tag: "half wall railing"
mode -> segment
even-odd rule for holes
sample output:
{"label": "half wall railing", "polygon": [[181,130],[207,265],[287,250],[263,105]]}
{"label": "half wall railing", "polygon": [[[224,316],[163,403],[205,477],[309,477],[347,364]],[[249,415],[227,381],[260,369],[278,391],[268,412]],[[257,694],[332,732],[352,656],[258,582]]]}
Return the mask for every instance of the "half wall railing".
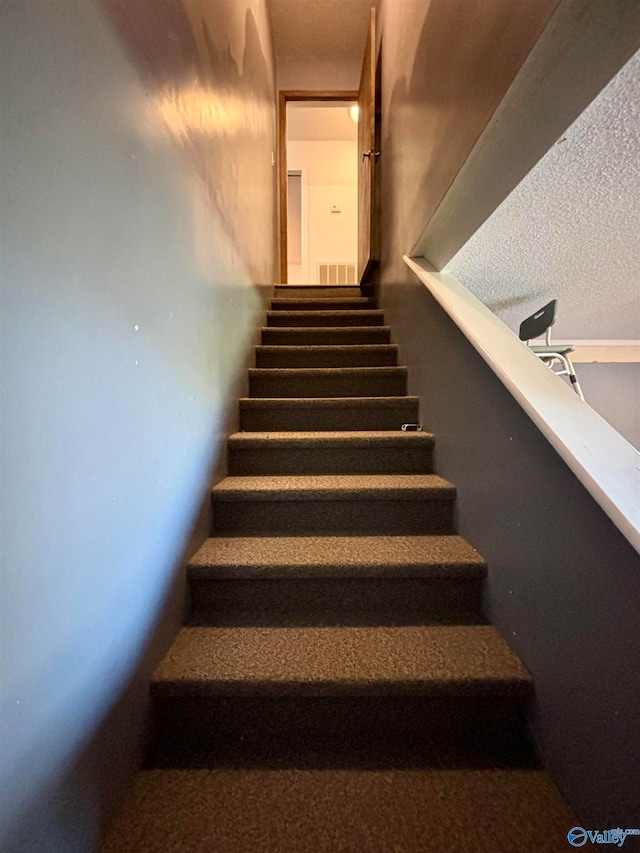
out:
{"label": "half wall railing", "polygon": [[404,261],[430,292],[541,431],[583,485],[636,550],[640,553],[640,454],[633,446],[538,359],[503,322],[453,276],[435,271],[424,258],[404,257]]}

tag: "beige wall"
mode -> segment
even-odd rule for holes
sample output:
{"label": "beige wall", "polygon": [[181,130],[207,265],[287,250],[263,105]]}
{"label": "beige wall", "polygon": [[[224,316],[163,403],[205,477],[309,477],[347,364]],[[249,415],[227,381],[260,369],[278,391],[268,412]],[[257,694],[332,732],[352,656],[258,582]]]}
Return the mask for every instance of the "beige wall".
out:
{"label": "beige wall", "polygon": [[319,91],[326,90],[333,91],[338,90],[343,91],[358,90],[362,58],[353,59],[338,59],[326,60],[315,58],[311,60],[295,60],[283,58],[277,62],[277,85],[279,90],[304,90]]}
{"label": "beige wall", "polygon": [[261,306],[257,283],[272,282],[275,263],[275,189],[271,155],[275,147],[274,73],[268,24],[263,0],[219,0],[215,3],[111,0],[34,0],[2,3],[0,31],[2,64],[2,344],[0,651],[2,658],[0,846],[7,853],[96,851],[101,828],[140,757],[150,674],[183,618],[181,559],[221,448]]}

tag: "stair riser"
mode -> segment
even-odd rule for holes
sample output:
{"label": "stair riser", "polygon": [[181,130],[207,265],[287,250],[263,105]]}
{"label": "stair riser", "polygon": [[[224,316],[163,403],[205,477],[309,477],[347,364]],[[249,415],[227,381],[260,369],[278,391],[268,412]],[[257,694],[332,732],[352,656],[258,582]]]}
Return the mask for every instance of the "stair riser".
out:
{"label": "stair riser", "polygon": [[322,311],[335,310],[371,310],[376,308],[375,300],[371,298],[320,298],[316,299],[310,298],[287,299],[279,297],[271,302],[271,310],[293,311],[310,310]]}
{"label": "stair riser", "polygon": [[148,763],[155,767],[315,767],[319,768],[460,767],[533,766],[535,759],[526,735],[523,700],[501,696],[452,698],[412,696],[310,697],[257,695],[217,697],[156,697],[153,704],[157,746]]}
{"label": "stair riser", "polygon": [[366,367],[396,366],[398,355],[396,346],[381,347],[376,349],[368,347],[344,346],[345,347],[301,348],[294,348],[290,351],[281,347],[256,347],[256,367],[263,369],[276,368],[317,368]]}
{"label": "stair riser", "polygon": [[402,368],[393,368],[385,372],[373,373],[312,375],[291,373],[286,371],[280,371],[269,374],[260,374],[250,373],[250,395],[255,398],[310,398],[401,396],[407,396],[407,379],[406,370]]}
{"label": "stair riser", "polygon": [[277,534],[300,535],[323,535],[340,534],[371,535],[374,530],[378,535],[444,533],[453,533],[453,502],[448,500],[372,500],[300,501],[221,501],[214,496],[214,535],[264,535]]}
{"label": "stair riser", "polygon": [[399,400],[398,405],[376,408],[361,406],[354,403],[353,407],[332,408],[328,406],[306,407],[297,407],[274,404],[267,406],[251,406],[251,401],[241,403],[240,412],[240,423],[242,431],[316,431],[339,430],[351,431],[374,430],[398,430],[405,423],[418,422],[418,404]]}
{"label": "stair riser", "polygon": [[262,345],[307,346],[333,346],[379,344],[390,344],[390,331],[388,327],[370,327],[337,329],[333,327],[329,328],[262,328]]}
{"label": "stair riser", "polygon": [[433,472],[433,449],[428,447],[404,448],[361,447],[357,448],[335,448],[327,449],[315,448],[295,449],[289,448],[236,450],[232,449],[229,454],[229,472],[230,476],[261,475],[330,474],[362,473],[375,474],[417,474]]}
{"label": "stair riser", "polygon": [[309,311],[303,311],[293,314],[283,311],[267,312],[267,326],[272,327],[331,327],[380,326],[384,325],[384,316],[382,312],[375,312],[367,310],[361,310],[350,313],[346,313],[338,311],[327,312]]}
{"label": "stair riser", "polygon": [[296,579],[191,580],[191,625],[229,626],[298,626],[468,624],[477,624],[483,621],[481,610],[482,578],[436,578],[364,579],[343,578],[311,579]]}

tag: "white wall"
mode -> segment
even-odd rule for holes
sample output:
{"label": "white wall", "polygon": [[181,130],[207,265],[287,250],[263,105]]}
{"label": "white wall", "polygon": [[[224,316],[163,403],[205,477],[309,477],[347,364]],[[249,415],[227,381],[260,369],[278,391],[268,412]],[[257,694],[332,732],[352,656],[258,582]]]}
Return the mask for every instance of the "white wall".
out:
{"label": "white wall", "polygon": [[[97,850],[102,825],[140,756],[150,674],[182,619],[182,598],[169,595],[180,579],[180,559],[207,488],[261,306],[255,283],[272,281],[275,254],[273,152],[275,141],[275,103],[270,38],[263,0],[220,0],[213,6],[194,0],[182,4],[132,3],[122,0],[10,0],[1,4],[2,112],[2,221],[0,251],[2,294],[0,463],[1,467],[0,653],[1,661],[0,846],[5,853],[79,853]],[[170,619],[161,616],[171,599]]]}
{"label": "white wall", "polygon": [[[307,283],[317,282],[317,265],[321,262],[356,262],[357,256],[357,152],[356,143],[349,141],[288,141],[288,169],[302,169],[306,188],[306,207],[308,252]],[[331,213],[332,205],[339,205],[341,213]]]}

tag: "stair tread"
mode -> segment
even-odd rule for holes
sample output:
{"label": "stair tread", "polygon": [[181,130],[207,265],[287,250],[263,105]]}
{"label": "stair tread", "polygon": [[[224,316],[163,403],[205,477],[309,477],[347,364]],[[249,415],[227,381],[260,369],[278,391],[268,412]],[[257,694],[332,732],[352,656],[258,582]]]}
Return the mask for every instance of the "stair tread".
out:
{"label": "stair tread", "polygon": [[251,396],[261,398],[285,398],[314,396],[323,398],[375,396],[404,396],[407,390],[407,367],[391,366],[329,366],[285,367],[250,368],[248,372]]}
{"label": "stair tread", "polygon": [[[320,311],[324,308],[331,309],[334,307],[338,310],[343,307],[349,306],[349,310],[353,306],[353,310],[358,310],[358,307],[376,309],[376,300],[372,297],[326,297],[318,296],[316,297],[276,297],[272,298],[271,303],[272,307],[279,310],[283,310],[282,306],[294,306],[299,305],[302,307],[309,305],[318,305]],[[293,308],[290,310],[297,310]]]}
{"label": "stair tread", "polygon": [[389,344],[343,344],[308,346],[301,345],[297,346],[272,344],[256,346],[256,368],[295,368],[391,366],[398,365],[398,346]]}
{"label": "stair tread", "polygon": [[[332,352],[349,354],[355,352],[384,352],[397,351],[398,344],[309,344],[305,346],[305,344],[259,344],[255,349],[265,353],[275,352],[282,353],[307,353],[314,352],[319,349],[321,353]],[[382,326],[362,326],[363,329],[372,328],[377,330],[386,328]],[[304,326],[305,329],[318,329],[322,330],[322,326]],[[348,326],[337,326],[338,329],[349,329]],[[274,331],[271,326],[268,331]]]}
{"label": "stair tread", "polygon": [[411,499],[434,500],[455,500],[455,487],[439,475],[430,474],[316,474],[312,475],[260,476],[244,476],[226,477],[212,489],[215,500],[232,501],[288,501],[312,500],[323,501],[348,499],[369,500]]}
{"label": "stair tread", "polygon": [[293,310],[280,310],[267,312],[267,317],[274,316],[280,318],[284,317],[294,319],[305,319],[310,315],[321,316],[325,316],[330,319],[340,316],[359,318],[363,316],[380,317],[384,317],[384,310],[375,308],[368,308],[362,309],[315,310],[311,309],[297,311]]}
{"label": "stair tread", "polygon": [[[272,344],[268,345],[258,345],[256,349],[263,352],[265,351],[284,352],[282,353],[314,352],[318,350],[322,353],[332,351],[349,353],[361,350],[361,351],[386,352],[392,350],[396,351],[398,348],[396,344],[359,344],[299,345],[281,345]],[[323,327],[305,327],[305,330],[309,328],[318,329]],[[370,327],[377,330],[385,327]],[[336,327],[339,328],[349,328],[347,327]],[[269,331],[274,331],[271,327]]]}
{"label": "stair tread", "polygon": [[363,308],[350,309],[344,308],[319,310],[308,304],[306,309],[298,310],[280,309],[268,310],[266,314],[267,326],[272,328],[291,327],[311,327],[315,328],[330,327],[378,327],[384,324],[384,313],[383,309]]}
{"label": "stair tread", "polygon": [[387,431],[330,431],[326,432],[298,431],[241,432],[232,434],[229,438],[229,447],[235,449],[303,448],[330,448],[346,446],[368,448],[418,446],[431,447],[434,443],[434,434],[427,432],[405,432],[401,430]]}
{"label": "stair tread", "polygon": [[288,367],[276,368],[249,368],[249,374],[256,377],[268,375],[282,376],[286,375],[318,377],[337,376],[351,376],[351,377],[376,375],[381,374],[385,376],[405,376],[408,369],[404,366],[355,366],[353,367],[315,367],[293,368]]}
{"label": "stair tread", "polygon": [[286,294],[290,293],[296,290],[301,290],[305,292],[321,291],[319,292],[335,291],[346,294],[351,292],[357,295],[362,292],[360,285],[320,284],[314,283],[300,283],[296,284],[286,283],[275,283],[274,291]]}
{"label": "stair tread", "polygon": [[278,344],[297,345],[303,344],[338,345],[343,345],[348,342],[358,345],[365,345],[370,343],[389,344],[391,336],[390,326],[380,325],[364,325],[338,326],[334,325],[320,326],[307,325],[303,326],[282,326],[270,325],[262,328],[261,336],[263,344],[280,345]]}
{"label": "stair tread", "polygon": [[[271,333],[297,332],[312,335],[320,335],[327,332],[345,335],[352,333],[361,333],[369,331],[372,333],[377,333],[390,331],[390,326],[380,325],[334,326],[330,325],[322,326],[300,326],[292,325],[290,326],[271,326],[261,327],[261,331],[267,331]],[[293,312],[277,312],[277,316],[282,316]],[[298,317],[306,314],[310,312],[297,312]],[[355,315],[364,313],[356,311],[350,313],[357,314]],[[325,312],[328,318],[332,315],[328,312]]]}
{"label": "stair tread", "polygon": [[546,773],[537,769],[497,769],[481,772],[474,769],[365,770],[265,769],[225,769],[147,770],[140,774],[104,845],[101,853],[175,853],[178,838],[180,853],[201,853],[205,849],[219,853],[331,853],[360,850],[370,853],[464,853],[490,850],[494,853],[553,853],[565,849],[567,828],[578,823]]}
{"label": "stair tread", "polygon": [[227,694],[304,695],[366,694],[473,695],[493,693],[523,696],[531,693],[531,677],[515,654],[493,627],[484,625],[461,626],[252,628],[183,628],[154,674],[152,688],[155,695],[200,695]]}
{"label": "stair tread", "polygon": [[225,578],[284,578],[359,577],[364,578],[483,577],[486,573],[485,561],[465,539],[455,535],[426,535],[422,536],[357,536],[261,537],[209,538],[189,561],[188,570],[190,579]]}
{"label": "stair tread", "polygon": [[369,429],[400,430],[402,423],[418,421],[419,402],[418,397],[396,395],[392,396],[356,397],[278,397],[244,398],[239,401],[241,429],[256,432],[287,430],[292,431],[359,431]]}
{"label": "stair tread", "polygon": [[240,406],[263,407],[275,406],[280,407],[288,406],[300,408],[310,408],[320,406],[330,408],[350,408],[357,406],[368,408],[394,407],[409,402],[418,405],[418,397],[406,395],[401,396],[369,397],[329,397],[325,398],[315,397],[287,398],[240,398]]}

